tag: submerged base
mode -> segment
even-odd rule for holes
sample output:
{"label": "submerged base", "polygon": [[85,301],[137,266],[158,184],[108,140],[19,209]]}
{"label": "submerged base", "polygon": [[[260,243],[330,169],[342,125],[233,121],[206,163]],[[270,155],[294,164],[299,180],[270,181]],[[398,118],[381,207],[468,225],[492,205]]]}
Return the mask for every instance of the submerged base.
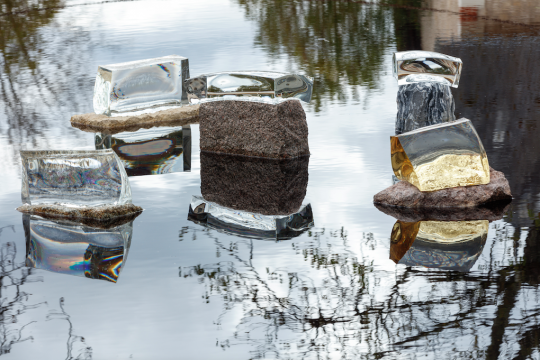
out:
{"label": "submerged base", "polygon": [[157,126],[181,126],[198,123],[199,109],[199,105],[185,106],[143,114],[111,117],[104,115],[99,115],[92,113],[71,116],[71,126],[88,132],[102,132],[112,134],[127,131],[135,131],[142,129],[151,128]]}
{"label": "submerged base", "polygon": [[72,220],[91,227],[106,229],[119,226],[134,220],[144,210],[140,207],[132,204],[118,205],[110,205],[95,207],[89,207],[73,208],[60,205],[51,204],[43,205],[29,205],[25,204],[16,209],[19,211],[26,214],[41,216],[46,219],[63,219]]}
{"label": "submerged base", "polygon": [[495,171],[491,167],[490,172],[490,181],[487,185],[462,186],[434,191],[428,192],[423,192],[411,184],[405,181],[401,181],[380,192],[374,196],[374,203],[377,204],[401,207],[420,208],[460,208],[475,207],[484,204],[501,201],[508,201],[512,199],[511,191],[507,180],[502,172]]}

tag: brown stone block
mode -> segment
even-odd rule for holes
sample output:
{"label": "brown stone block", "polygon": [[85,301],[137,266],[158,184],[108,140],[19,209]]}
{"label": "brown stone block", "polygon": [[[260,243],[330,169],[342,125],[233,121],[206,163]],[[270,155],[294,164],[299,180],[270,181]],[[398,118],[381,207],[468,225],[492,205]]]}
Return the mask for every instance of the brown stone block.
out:
{"label": "brown stone block", "polygon": [[269,104],[258,102],[230,100],[226,101],[214,101],[201,104],[199,112],[200,130],[200,147],[202,151],[279,159],[295,158],[309,154],[308,135],[308,129],[305,112],[298,100],[284,101],[278,104]]}
{"label": "brown stone block", "polygon": [[277,160],[201,152],[201,192],[204,199],[229,208],[268,215],[288,215],[298,211],[305,197],[308,181],[308,172],[309,156],[288,160]]}

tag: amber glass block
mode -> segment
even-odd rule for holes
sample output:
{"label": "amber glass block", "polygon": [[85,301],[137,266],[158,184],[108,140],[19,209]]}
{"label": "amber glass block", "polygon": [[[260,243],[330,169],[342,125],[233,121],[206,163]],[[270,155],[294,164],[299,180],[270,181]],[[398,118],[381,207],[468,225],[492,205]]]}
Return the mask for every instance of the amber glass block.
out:
{"label": "amber glass block", "polygon": [[396,265],[409,249],[416,238],[418,233],[421,222],[403,222],[398,220],[394,225],[392,231],[391,236],[390,255],[390,259],[394,261]]}
{"label": "amber glass block", "polygon": [[472,123],[467,119],[461,119],[457,121],[429,126],[395,136],[391,136],[391,160],[394,173],[398,179],[407,181],[422,191],[433,191],[460,186],[488,184],[490,180],[488,159],[481,141]]}
{"label": "amber glass block", "polygon": [[489,220],[461,221],[423,221],[411,223],[403,222],[398,220],[394,225],[391,235],[390,254],[390,259],[397,263],[409,266],[422,266],[432,268],[438,268],[450,270],[467,271],[472,267],[481,253],[487,238],[489,224]]}

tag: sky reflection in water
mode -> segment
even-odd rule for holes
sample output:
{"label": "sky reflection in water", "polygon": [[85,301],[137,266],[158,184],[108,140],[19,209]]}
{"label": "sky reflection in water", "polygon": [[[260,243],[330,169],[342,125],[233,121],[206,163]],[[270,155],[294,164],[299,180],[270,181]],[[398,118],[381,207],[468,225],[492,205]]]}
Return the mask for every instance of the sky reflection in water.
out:
{"label": "sky reflection in water", "polygon": [[[292,2],[276,0],[209,1],[205,2],[142,1],[81,6],[82,2],[38,1],[38,6],[52,9],[17,13],[28,4],[3,1],[1,11],[15,14],[0,16],[0,111],[0,168],[3,180],[0,195],[0,267],[4,275],[2,297],[4,314],[1,355],[9,359],[41,358],[118,359],[308,358],[479,358],[522,358],[538,356],[538,291],[540,275],[539,155],[540,73],[536,65],[540,16],[533,5],[509,8],[503,0],[478,1],[469,6],[441,8],[437,11],[413,9],[441,6],[434,2],[387,0],[382,7],[351,2]],[[289,240],[277,242],[241,238],[196,225],[187,218],[192,195],[201,195],[198,125],[192,125],[191,172],[130,177],[134,202],[146,210],[134,222],[128,262],[123,264],[117,283],[98,281],[20,266],[25,260],[25,234],[20,214],[12,209],[20,205],[20,176],[18,150],[25,148],[95,149],[95,135],[69,127],[70,115],[91,111],[93,84],[97,65],[176,54],[190,58],[191,74],[246,69],[305,72],[316,78],[312,104],[306,107],[310,136],[309,180],[305,202],[312,205],[315,227]],[[489,222],[487,234],[471,240],[475,245],[459,251],[475,259],[469,273],[397,264],[391,259],[391,236],[396,220],[373,207],[372,195],[391,184],[389,138],[394,132],[396,86],[390,68],[392,52],[413,49],[438,51],[462,58],[464,65],[459,89],[453,89],[457,115],[471,119],[479,133],[492,166],[507,173],[515,199],[503,219]],[[439,256],[453,255],[415,241],[410,248]]]}

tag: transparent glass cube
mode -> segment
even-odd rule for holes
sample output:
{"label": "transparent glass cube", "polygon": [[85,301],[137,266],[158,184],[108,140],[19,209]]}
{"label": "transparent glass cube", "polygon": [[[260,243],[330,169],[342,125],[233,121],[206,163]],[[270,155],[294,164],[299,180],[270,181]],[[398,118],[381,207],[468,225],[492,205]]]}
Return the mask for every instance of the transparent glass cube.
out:
{"label": "transparent glass cube", "polygon": [[47,220],[37,216],[23,215],[23,223],[26,239],[26,257],[25,266],[65,274],[109,281],[116,283],[118,279],[120,272],[125,266],[131,242],[133,227],[132,222],[108,230],[98,229],[70,222]]}
{"label": "transparent glass cube", "polygon": [[313,88],[313,78],[303,75],[277,72],[257,71],[236,71],[232,72],[224,72],[205,74],[189,79],[185,80],[185,86],[190,103],[196,103],[208,101],[216,101],[234,99],[234,100],[259,101],[274,103],[287,99],[298,99],[303,101],[309,103],[311,99]]}
{"label": "transparent glass cube", "polygon": [[461,221],[422,221],[411,223],[398,220],[394,225],[391,234],[390,257],[395,263],[403,264],[409,266],[420,266],[465,272],[470,270],[481,254],[487,238],[489,227],[489,220]]}
{"label": "transparent glass cube", "polygon": [[118,155],[124,166],[128,176],[136,176],[191,171],[191,130],[190,125],[180,127],[157,127],[150,129],[145,129],[134,132],[128,132],[118,133],[113,135],[97,133],[95,136],[95,143],[96,149],[111,149]]}
{"label": "transparent glass cube", "polygon": [[131,112],[143,113],[157,111],[187,103],[187,95],[183,85],[185,80],[189,78],[189,63],[187,58],[175,55],[171,55],[158,58],[99,66],[97,72],[95,84],[93,104],[95,113],[109,116],[124,115]]}
{"label": "transparent glass cube", "polygon": [[314,226],[312,209],[310,204],[302,205],[296,213],[288,215],[266,215],[228,208],[212,202],[206,201],[203,197],[197,196],[192,196],[192,200],[190,205],[188,219],[219,231],[244,237],[262,239],[276,239],[278,240],[291,238]]}
{"label": "transparent glass cube", "polygon": [[56,204],[71,207],[130,204],[132,200],[130,185],[123,164],[113,150],[47,150],[25,151],[20,152],[22,163],[22,187],[21,194],[23,204],[33,205],[48,204]]}
{"label": "transparent glass cube", "polygon": [[461,119],[457,121],[428,126],[395,136],[391,136],[391,162],[394,173],[398,179],[407,181],[422,191],[433,191],[460,186],[465,186],[486,184],[490,183],[490,169],[486,153],[482,143],[472,123],[467,119]]}
{"label": "transparent glass cube", "polygon": [[412,83],[425,82],[433,82],[458,88],[462,67],[462,61],[458,58],[434,52],[424,51],[406,51],[404,52],[395,52],[393,58],[393,73],[398,82],[398,85],[404,85]]}

